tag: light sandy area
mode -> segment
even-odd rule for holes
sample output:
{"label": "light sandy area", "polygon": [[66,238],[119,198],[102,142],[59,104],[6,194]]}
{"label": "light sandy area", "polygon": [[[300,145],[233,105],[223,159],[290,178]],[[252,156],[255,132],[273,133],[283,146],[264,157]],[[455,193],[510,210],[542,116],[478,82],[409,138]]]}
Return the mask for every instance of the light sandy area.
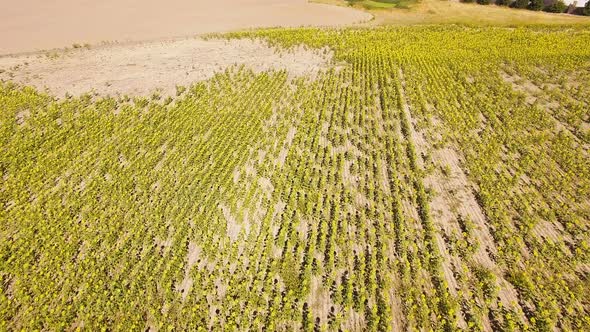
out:
{"label": "light sandy area", "polygon": [[175,40],[120,44],[87,49],[83,48],[50,54],[37,54],[0,57],[0,80],[13,81],[21,84],[34,86],[41,90],[47,89],[53,95],[62,97],[66,94],[79,95],[88,92],[94,92],[104,95],[146,95],[158,90],[161,95],[175,95],[177,85],[188,86],[195,82],[207,79],[229,67],[242,65],[256,72],[272,70],[286,70],[292,78],[307,75],[312,77],[320,70],[329,66],[333,54],[327,50],[311,50],[300,47],[287,51],[270,47],[261,41],[245,40],[204,40],[196,38],[184,38]]}
{"label": "light sandy area", "polygon": [[305,0],[99,0],[23,0],[15,1],[1,0],[0,21],[0,55],[67,47],[75,43],[82,44],[96,44],[106,41],[125,41],[152,40],[164,38],[190,36],[206,33],[261,27],[333,26],[350,24],[371,19],[371,15],[355,9],[314,3],[309,3]]}

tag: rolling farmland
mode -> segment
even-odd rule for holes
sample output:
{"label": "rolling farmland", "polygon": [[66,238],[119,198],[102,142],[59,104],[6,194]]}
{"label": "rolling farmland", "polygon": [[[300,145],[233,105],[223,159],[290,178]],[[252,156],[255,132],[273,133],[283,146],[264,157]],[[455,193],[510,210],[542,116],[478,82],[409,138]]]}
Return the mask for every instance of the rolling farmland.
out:
{"label": "rolling farmland", "polygon": [[0,82],[0,286],[0,330],[226,330],[384,331],[421,330],[581,331],[590,329],[590,31],[586,28],[483,28],[433,25],[429,26],[333,29],[272,29],[226,34],[217,38],[259,38],[277,47],[329,48],[334,54],[331,66],[312,76],[293,77],[286,69],[255,72],[244,66],[233,66],[205,81],[177,89],[173,96],[102,97],[89,94],[59,99],[10,82]]}

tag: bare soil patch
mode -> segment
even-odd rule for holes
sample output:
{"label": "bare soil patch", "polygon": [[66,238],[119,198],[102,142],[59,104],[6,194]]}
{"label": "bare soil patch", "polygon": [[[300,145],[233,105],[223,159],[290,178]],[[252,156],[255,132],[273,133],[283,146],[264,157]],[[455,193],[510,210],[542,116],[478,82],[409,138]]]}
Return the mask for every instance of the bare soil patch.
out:
{"label": "bare soil patch", "polygon": [[86,43],[97,44],[106,41],[129,41],[152,40],[173,37],[182,37],[215,32],[225,32],[244,29],[265,27],[334,26],[351,24],[371,19],[372,15],[355,9],[323,4],[312,4],[305,0],[174,0],[167,1],[147,0],[58,0],[54,1],[34,0],[3,2],[0,14],[0,54],[7,54],[68,47],[76,43],[82,45]]}
{"label": "bare soil patch", "polygon": [[232,66],[244,66],[257,72],[272,70],[286,70],[293,77],[316,74],[320,70],[327,67],[331,60],[331,52],[297,48],[287,51],[270,47],[258,40],[206,40],[192,38],[184,39],[108,46],[92,49],[80,49],[63,52],[55,57],[42,54],[0,57],[0,79],[33,86],[41,90],[46,89],[52,94],[61,97],[68,93],[76,96],[90,91],[105,95],[145,95],[158,90],[161,95],[175,95],[177,85],[186,86],[196,82],[208,79]]}

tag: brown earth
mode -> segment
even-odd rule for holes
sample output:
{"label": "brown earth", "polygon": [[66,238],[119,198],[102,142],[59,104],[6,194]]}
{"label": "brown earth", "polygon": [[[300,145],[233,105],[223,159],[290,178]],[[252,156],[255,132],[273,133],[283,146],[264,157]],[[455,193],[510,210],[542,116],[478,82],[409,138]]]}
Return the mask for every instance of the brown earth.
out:
{"label": "brown earth", "polygon": [[332,55],[327,50],[311,51],[300,48],[286,52],[269,47],[258,41],[246,41],[202,40],[194,35],[260,27],[337,26],[369,20],[372,15],[354,9],[322,4],[311,4],[304,0],[172,0],[164,3],[153,0],[104,0],[100,2],[84,0],[59,0],[51,2],[36,0],[23,0],[4,7],[0,13],[0,80],[33,86],[59,97],[93,92],[103,95],[147,95],[157,91],[160,95],[174,95],[178,86],[188,86],[196,82],[208,79],[231,66],[242,65],[257,72],[272,70],[287,70],[291,77],[314,75],[329,64]]}
{"label": "brown earth", "polygon": [[62,97],[66,94],[78,95],[92,91],[104,95],[146,95],[158,90],[161,95],[175,95],[177,86],[188,86],[195,82],[211,78],[215,73],[222,72],[229,67],[242,65],[257,72],[272,70],[286,70],[293,77],[315,74],[330,63],[331,53],[327,51],[309,50],[298,48],[288,51],[280,51],[259,41],[243,40],[205,40],[193,38],[112,45],[88,49],[84,48],[48,54],[28,54],[0,57],[0,80],[7,80],[36,87],[41,90],[47,89],[50,94]]}
{"label": "brown earth", "polygon": [[35,0],[5,2],[0,11],[0,55],[67,47],[76,43],[82,45],[87,43],[96,44],[106,41],[128,41],[151,40],[174,37],[193,36],[198,34],[229,31],[261,27],[278,27],[321,26],[346,25],[371,19],[371,15],[362,11],[336,6],[309,3],[305,0],[171,0],[166,2],[154,0],[59,0],[53,1]]}

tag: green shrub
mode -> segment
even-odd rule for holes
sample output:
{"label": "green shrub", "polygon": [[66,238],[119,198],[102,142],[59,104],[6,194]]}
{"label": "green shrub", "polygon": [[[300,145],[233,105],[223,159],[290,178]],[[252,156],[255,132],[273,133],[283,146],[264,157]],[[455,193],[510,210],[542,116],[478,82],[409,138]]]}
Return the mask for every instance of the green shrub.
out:
{"label": "green shrub", "polygon": [[551,5],[546,7],[545,10],[545,11],[555,13],[562,13],[566,11],[567,7],[563,0],[558,0]]}
{"label": "green shrub", "polygon": [[542,10],[544,6],[544,0],[531,0],[529,5],[529,9],[531,10],[538,11]]}

